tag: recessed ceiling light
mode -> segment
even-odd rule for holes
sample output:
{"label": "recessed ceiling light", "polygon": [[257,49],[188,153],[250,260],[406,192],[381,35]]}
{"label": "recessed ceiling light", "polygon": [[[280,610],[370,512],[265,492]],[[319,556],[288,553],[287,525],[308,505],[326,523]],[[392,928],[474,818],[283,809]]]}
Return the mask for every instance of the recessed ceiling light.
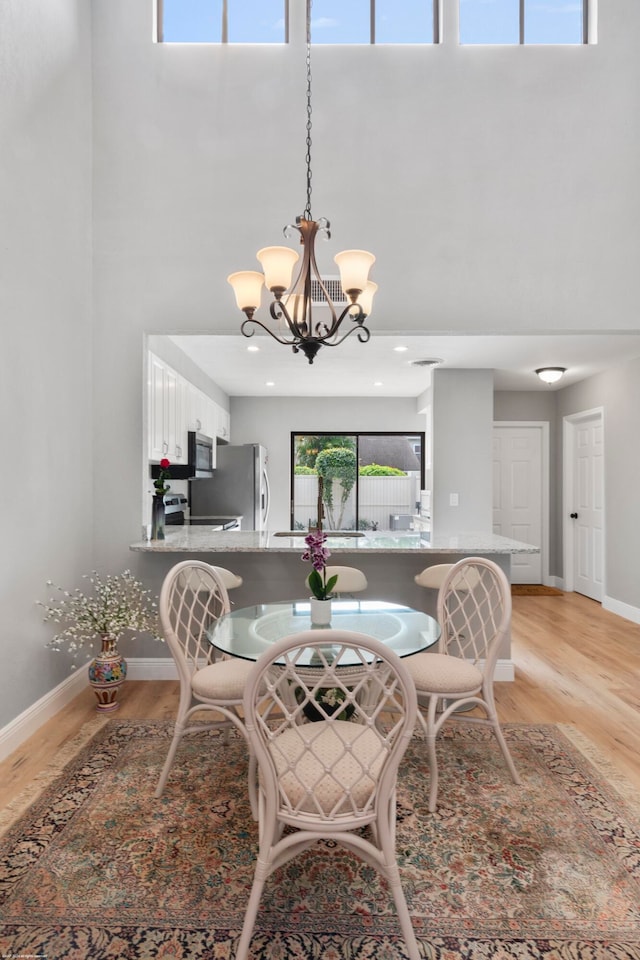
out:
{"label": "recessed ceiling light", "polygon": [[269,387],[271,387],[275,386],[275,383],[272,381],[266,381],[265,385]]}
{"label": "recessed ceiling light", "polygon": [[250,352],[259,352],[260,348],[255,345],[251,345],[247,347],[247,351]]}
{"label": "recessed ceiling light", "polygon": [[395,352],[405,352],[408,350],[408,346],[404,346],[400,345],[402,346],[397,346],[393,348]]}
{"label": "recessed ceiling light", "polygon": [[379,387],[383,386],[383,382],[379,381],[375,381],[377,382],[374,382],[374,386]]}

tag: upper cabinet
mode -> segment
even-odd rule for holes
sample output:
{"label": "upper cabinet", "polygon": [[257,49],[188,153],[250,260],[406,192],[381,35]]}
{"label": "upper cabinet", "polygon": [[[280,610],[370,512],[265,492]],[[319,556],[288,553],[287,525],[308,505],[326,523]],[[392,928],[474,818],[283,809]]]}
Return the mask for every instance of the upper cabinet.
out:
{"label": "upper cabinet", "polygon": [[172,369],[156,356],[150,353],[148,369],[148,450],[149,460],[158,461],[165,457],[174,463],[187,463],[186,433],[183,438],[181,426],[184,415],[184,383]]}
{"label": "upper cabinet", "polygon": [[[188,460],[188,431],[194,431],[229,442],[230,436],[230,415],[221,406],[170,367],[167,363],[150,352],[148,367],[148,456],[150,461],[158,461],[164,457],[177,464],[186,464]],[[215,444],[213,454],[215,468]]]}
{"label": "upper cabinet", "polygon": [[217,405],[216,416],[216,438],[226,443],[230,443],[230,413],[219,405]]}

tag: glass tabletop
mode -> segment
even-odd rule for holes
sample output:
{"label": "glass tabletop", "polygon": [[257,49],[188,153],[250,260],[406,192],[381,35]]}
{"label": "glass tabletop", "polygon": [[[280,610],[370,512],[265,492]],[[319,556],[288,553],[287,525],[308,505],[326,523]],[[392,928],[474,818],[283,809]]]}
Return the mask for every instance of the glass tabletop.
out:
{"label": "glass tabletop", "polygon": [[[225,654],[249,660],[256,660],[272,644],[284,637],[308,630],[342,629],[372,636],[383,642],[402,658],[426,649],[436,643],[440,634],[440,627],[434,618],[421,611],[405,606],[385,601],[332,599],[332,617],[328,627],[312,626],[310,618],[310,604],[308,600],[263,604],[235,610],[221,618],[211,630],[209,636],[211,644]],[[309,656],[309,662],[299,661],[304,665],[314,665]]]}

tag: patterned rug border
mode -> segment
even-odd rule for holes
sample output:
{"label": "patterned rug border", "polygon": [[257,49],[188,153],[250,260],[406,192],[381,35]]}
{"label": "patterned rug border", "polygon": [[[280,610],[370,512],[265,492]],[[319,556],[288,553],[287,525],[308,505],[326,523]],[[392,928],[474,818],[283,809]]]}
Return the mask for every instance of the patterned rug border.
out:
{"label": "patterned rug border", "polygon": [[57,750],[53,758],[40,773],[36,775],[30,784],[26,787],[0,811],[0,837],[4,834],[28,809],[62,772],[69,762],[73,761],[79,754],[104,727],[114,719],[107,716],[97,715],[85,723],[77,733]]}
{"label": "patterned rug border", "polygon": [[585,735],[569,723],[558,723],[554,725],[593,766],[600,774],[609,786],[616,790],[636,816],[640,818],[640,798],[637,787],[630,781],[622,773],[609,758],[604,755],[600,748],[596,745]]}

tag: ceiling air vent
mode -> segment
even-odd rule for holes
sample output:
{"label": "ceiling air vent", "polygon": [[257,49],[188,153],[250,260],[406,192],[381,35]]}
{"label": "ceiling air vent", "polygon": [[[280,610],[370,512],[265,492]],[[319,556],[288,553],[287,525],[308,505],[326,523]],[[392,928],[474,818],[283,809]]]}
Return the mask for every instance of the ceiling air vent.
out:
{"label": "ceiling air vent", "polygon": [[[331,300],[334,304],[347,303],[347,299],[343,293],[339,277],[326,277],[322,276],[322,282]],[[320,304],[327,302],[325,294],[318,280],[312,278],[311,283],[311,291],[312,303]]]}
{"label": "ceiling air vent", "polygon": [[441,358],[427,358],[423,359],[414,360],[410,361],[411,365],[419,367],[430,367],[438,365],[444,362]]}

